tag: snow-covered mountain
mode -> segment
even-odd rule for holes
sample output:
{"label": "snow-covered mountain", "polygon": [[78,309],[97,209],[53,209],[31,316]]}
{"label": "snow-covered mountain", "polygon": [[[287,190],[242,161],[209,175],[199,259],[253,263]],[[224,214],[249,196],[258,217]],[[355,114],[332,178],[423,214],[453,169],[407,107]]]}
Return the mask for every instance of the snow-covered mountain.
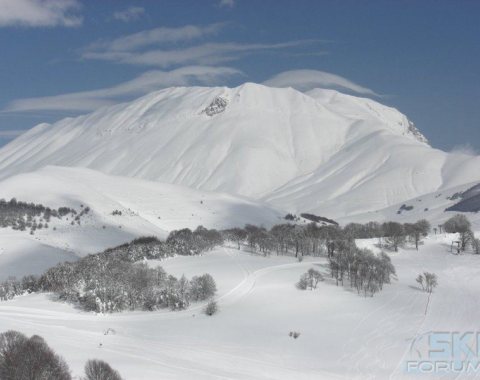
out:
{"label": "snow-covered mountain", "polygon": [[53,124],[38,125],[0,150],[0,178],[38,169],[47,165],[56,165],[90,168],[109,174],[159,181],[210,191],[219,191],[263,200],[284,211],[312,212],[331,217],[341,217],[384,208],[420,195],[480,180],[480,157],[446,153],[430,147],[426,139],[402,113],[371,100],[347,95],[335,91],[318,89],[305,94],[290,88],[274,88],[248,83],[236,88],[216,87],[171,88],[155,92],[129,103],[103,108],[89,115],[65,119]]}

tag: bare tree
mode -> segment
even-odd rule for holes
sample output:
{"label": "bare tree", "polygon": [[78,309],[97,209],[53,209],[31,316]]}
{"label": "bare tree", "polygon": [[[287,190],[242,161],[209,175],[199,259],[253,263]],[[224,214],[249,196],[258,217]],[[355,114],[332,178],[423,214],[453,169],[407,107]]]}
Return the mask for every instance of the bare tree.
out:
{"label": "bare tree", "polygon": [[409,223],[404,224],[404,229],[405,233],[409,238],[415,245],[416,250],[418,250],[419,243],[420,243],[423,237],[427,236],[429,231],[430,231],[431,227],[430,223],[427,220],[423,219],[411,224],[407,224]]}
{"label": "bare tree", "polygon": [[422,274],[419,274],[416,279],[416,282],[419,283],[420,286],[421,284],[422,290],[426,291],[425,290],[424,278]]}
{"label": "bare tree", "polygon": [[89,360],[85,366],[85,376],[86,374],[85,380],[122,380],[120,374],[115,370],[107,363],[103,361],[99,360]]}
{"label": "bare tree", "polygon": [[15,331],[8,331],[0,335],[0,379],[10,380],[71,380],[70,370],[64,360],[53,351],[41,337],[35,335],[28,339],[25,335]]}
{"label": "bare tree", "polygon": [[398,252],[398,248],[404,244],[406,239],[405,234],[405,230],[402,224],[395,222],[388,222],[383,224],[383,228],[387,244],[396,252]]}
{"label": "bare tree", "polygon": [[436,274],[427,272],[422,273],[424,274],[419,274],[416,279],[416,283],[417,282],[421,285],[423,290],[429,293],[432,293],[434,288],[438,285],[438,282]]}
{"label": "bare tree", "polygon": [[470,222],[467,217],[461,214],[457,214],[448,220],[443,225],[445,232],[450,233],[459,233],[461,251],[465,251],[466,247],[470,242],[472,237],[471,226]]}

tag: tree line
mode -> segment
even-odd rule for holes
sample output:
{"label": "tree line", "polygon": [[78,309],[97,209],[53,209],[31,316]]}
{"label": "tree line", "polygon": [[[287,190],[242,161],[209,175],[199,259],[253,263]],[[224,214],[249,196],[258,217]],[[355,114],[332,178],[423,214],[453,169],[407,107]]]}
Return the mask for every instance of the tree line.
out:
{"label": "tree line", "polygon": [[278,255],[292,255],[296,257],[308,255],[318,256],[323,255],[331,256],[346,241],[357,239],[378,238],[381,246],[396,251],[407,244],[412,244],[417,250],[420,243],[430,230],[430,223],[425,219],[412,223],[387,222],[383,223],[371,222],[365,224],[351,223],[342,228],[338,225],[319,225],[315,223],[310,223],[306,225],[290,224],[291,223],[278,224],[269,229],[264,227],[247,224],[244,228],[234,228],[221,231],[224,239],[235,243],[238,249],[244,244],[253,251],[267,255],[274,253]]}

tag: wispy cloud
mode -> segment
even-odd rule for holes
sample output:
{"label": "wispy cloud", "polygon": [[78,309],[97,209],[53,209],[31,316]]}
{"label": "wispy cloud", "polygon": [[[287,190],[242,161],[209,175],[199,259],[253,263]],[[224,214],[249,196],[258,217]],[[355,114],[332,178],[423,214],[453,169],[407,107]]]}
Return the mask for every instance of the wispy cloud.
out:
{"label": "wispy cloud", "polygon": [[[261,51],[285,49],[322,41],[309,40],[264,44],[260,43],[216,42],[207,42],[197,41],[215,35],[228,25],[227,23],[215,23],[203,26],[189,25],[173,28],[161,27],[124,36],[111,40],[99,40],[89,45],[80,51],[80,55],[83,59],[109,61],[119,64],[140,65],[164,68],[186,65],[215,65],[233,61],[247,54]],[[196,44],[191,43],[197,40]]]}
{"label": "wispy cloud", "polygon": [[219,4],[219,7],[229,8],[233,8],[235,5],[235,0],[220,0],[218,6]]}
{"label": "wispy cloud", "polygon": [[230,43],[207,43],[183,48],[171,49],[152,49],[144,51],[138,51],[126,49],[90,49],[82,53],[82,57],[86,59],[110,61],[117,63],[135,65],[155,66],[164,68],[174,66],[193,64],[206,65],[219,64],[236,60],[242,56],[260,51],[277,50],[301,46],[313,41],[293,41],[289,42],[268,44],[247,44],[228,42]]}
{"label": "wispy cloud", "polygon": [[109,105],[157,90],[164,88],[173,86],[212,85],[223,83],[226,79],[236,75],[243,75],[242,71],[227,67],[190,66],[168,71],[155,70],[146,72],[135,78],[112,87],[94,90],[43,97],[19,99],[13,101],[6,106],[1,112],[6,113],[21,112],[44,111],[92,111],[102,106]]}
{"label": "wispy cloud", "polygon": [[117,11],[113,13],[113,19],[124,22],[130,22],[135,21],[142,17],[145,12],[145,8],[136,6],[132,6],[122,11]]}
{"label": "wispy cloud", "polygon": [[216,34],[227,24],[223,23],[215,23],[204,26],[188,25],[174,28],[164,27],[160,27],[124,36],[111,40],[100,40],[93,43],[84,48],[81,53],[86,59],[91,54],[98,54],[116,52],[130,52],[154,46],[158,46],[170,43],[187,42]]}
{"label": "wispy cloud", "polygon": [[78,13],[81,6],[78,0],[0,0],[0,27],[12,26],[35,27],[51,27],[56,26],[75,27],[82,24],[82,18]]}
{"label": "wispy cloud", "polygon": [[380,96],[372,90],[355,83],[339,75],[317,70],[308,70],[293,70],[282,72],[263,82],[266,85],[274,87],[292,87],[302,91],[307,91],[316,88],[337,88],[351,91],[358,94]]}

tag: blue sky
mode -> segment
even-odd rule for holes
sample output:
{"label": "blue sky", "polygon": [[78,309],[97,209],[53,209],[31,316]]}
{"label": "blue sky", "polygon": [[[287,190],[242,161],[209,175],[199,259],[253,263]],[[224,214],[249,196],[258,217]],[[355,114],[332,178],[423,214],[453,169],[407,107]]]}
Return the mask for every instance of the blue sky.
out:
{"label": "blue sky", "polygon": [[317,86],[338,88],[346,92],[367,96],[397,108],[408,116],[427,137],[433,146],[444,150],[469,149],[480,152],[480,1],[394,1],[220,0],[160,1],[0,0],[0,144],[6,143],[21,131],[43,121],[51,122],[64,117],[88,112],[100,106],[134,98],[153,90],[174,85],[237,85],[246,81],[288,84],[302,89]]}

